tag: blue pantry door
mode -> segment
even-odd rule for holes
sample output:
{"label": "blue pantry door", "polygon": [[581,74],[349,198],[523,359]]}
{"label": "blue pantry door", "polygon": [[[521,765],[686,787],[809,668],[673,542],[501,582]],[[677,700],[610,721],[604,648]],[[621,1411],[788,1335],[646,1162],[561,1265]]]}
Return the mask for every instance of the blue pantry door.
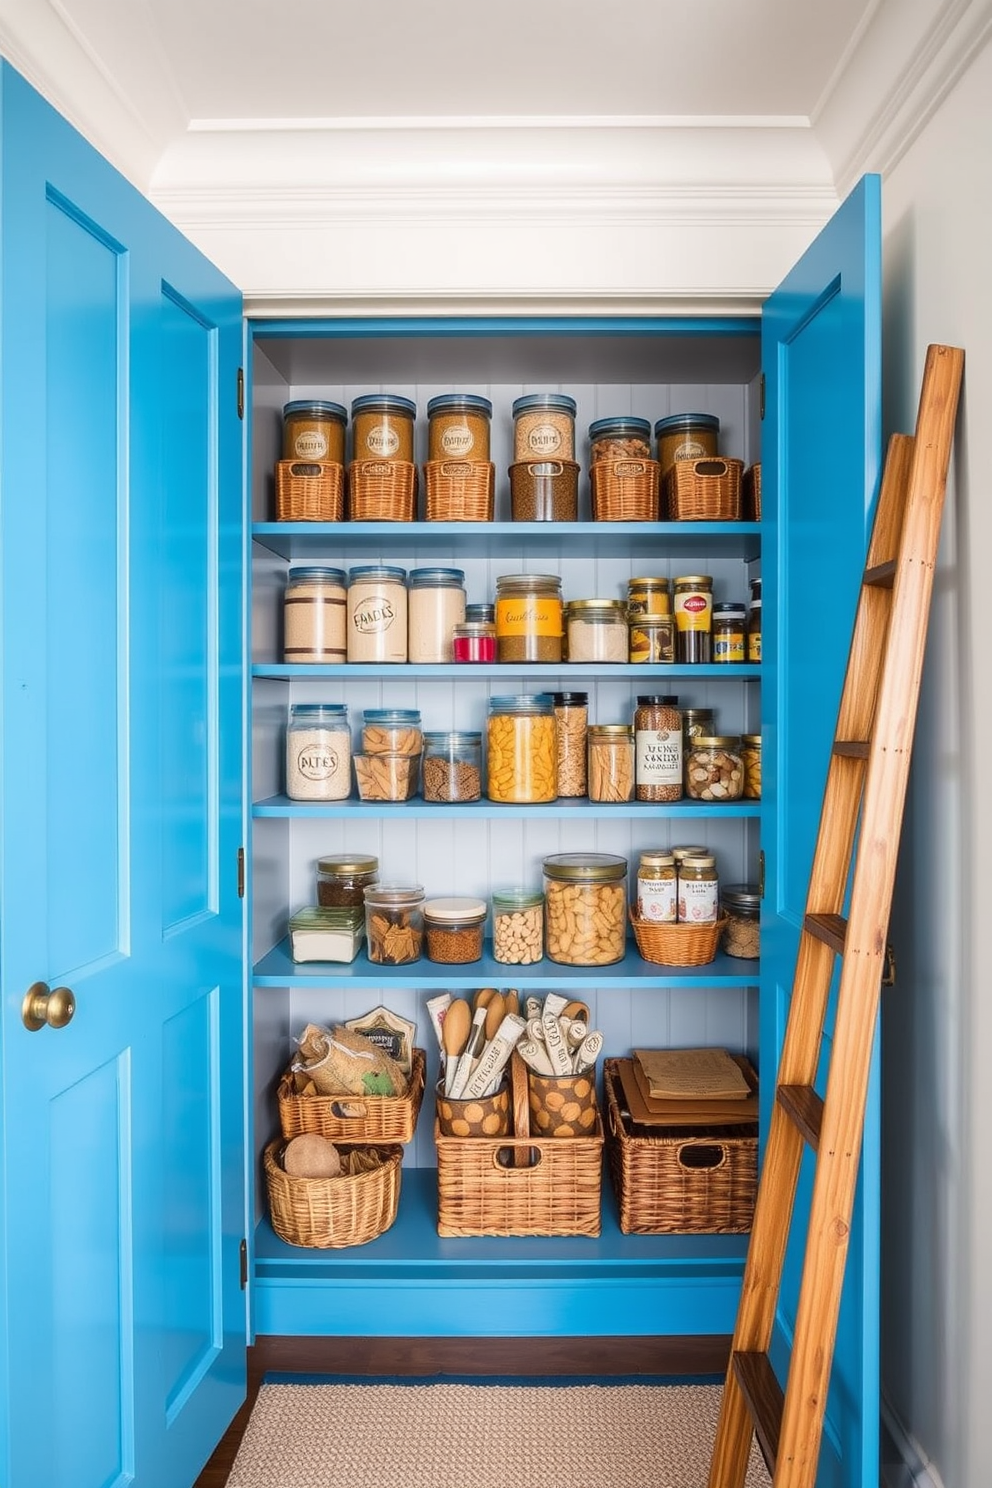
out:
{"label": "blue pantry door", "polygon": [[[2,796],[0,879],[3,1092],[2,1341],[0,1348],[0,1479],[7,1488],[186,1488],[244,1397],[246,1305],[238,1268],[244,1226],[243,905],[237,890],[242,810],[242,433],[235,400],[243,333],[240,294],[5,64],[2,69]],[[72,989],[76,1013],[64,1027],[25,1028],[21,1003],[33,983]]]}
{"label": "blue pantry door", "polygon": [[[764,307],[762,356],[768,413],[762,435],[763,471],[768,474],[763,605],[768,661],[762,684],[766,765],[763,772],[765,877],[761,981],[761,1065],[765,1131],[787,1010],[829,755],[880,472],[880,353],[881,271],[879,179],[871,175],[862,180]],[[856,1205],[818,1479],[821,1488],[857,1488],[878,1482],[879,1119],[877,1038]],[[772,1348],[773,1363],[784,1380],[795,1315],[813,1167],[809,1152],[803,1166]]]}

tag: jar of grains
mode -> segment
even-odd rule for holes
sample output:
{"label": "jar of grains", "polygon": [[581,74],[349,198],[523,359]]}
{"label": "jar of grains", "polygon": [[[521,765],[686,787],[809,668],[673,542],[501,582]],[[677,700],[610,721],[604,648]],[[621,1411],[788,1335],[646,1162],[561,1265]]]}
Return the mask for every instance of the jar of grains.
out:
{"label": "jar of grains", "polygon": [[556,726],[558,796],[568,798],[585,796],[587,791],[587,750],[588,692],[557,692],[552,694]]}
{"label": "jar of grains", "polygon": [[680,800],[683,794],[683,722],[676,695],[639,695],[634,716],[635,765],[635,799],[642,801],[665,802]]}
{"label": "jar of grains", "polygon": [[631,664],[667,664],[675,661],[674,623],[672,615],[652,614],[635,614],[628,617],[628,659]]}
{"label": "jar of grains", "polygon": [[479,622],[467,620],[454,626],[452,636],[452,661],[460,663],[491,663],[496,661],[496,637],[495,626],[492,621]]}
{"label": "jar of grains", "polygon": [[356,566],[350,569],[347,596],[347,661],[353,663],[404,663],[407,659],[408,605],[406,581],[406,571],[402,568],[378,564]]}
{"label": "jar of grains", "polygon": [[655,431],[662,480],[677,460],[718,456],[719,417],[700,413],[689,413],[667,417],[656,422]]}
{"label": "jar of grains", "polygon": [[556,725],[551,694],[521,694],[490,697],[487,727],[487,792],[489,799],[499,802],[531,804],[551,802],[557,798],[557,758]]}
{"label": "jar of grains", "polygon": [[678,921],[692,923],[714,923],[719,917],[719,885],[714,855],[704,854],[684,856],[678,866]]}
{"label": "jar of grains", "polygon": [[746,658],[746,637],[745,608],[743,604],[726,602],[713,605],[712,614],[712,659],[714,663],[743,663]]}
{"label": "jar of grains", "polygon": [[378,857],[346,853],[335,853],[317,859],[317,905],[324,907],[362,907],[364,903],[364,888],[378,881]]}
{"label": "jar of grains", "polygon": [[625,604],[619,600],[601,599],[571,600],[567,608],[567,654],[569,663],[605,662],[626,663],[628,658],[628,636]]}
{"label": "jar of grains", "polygon": [[449,963],[466,963],[481,959],[487,906],[483,900],[469,897],[449,897],[427,900],[423,907],[427,955],[430,961]]}
{"label": "jar of grains", "polygon": [[287,403],[283,410],[283,459],[344,464],[345,458],[345,437],[347,410],[335,402],[312,400],[298,400]]}
{"label": "jar of grains", "polygon": [[411,569],[408,578],[408,661],[422,663],[450,663],[453,658],[453,628],[464,621],[466,600],[463,569],[431,567]]}
{"label": "jar of grains", "polygon": [[290,705],[290,716],[286,734],[286,790],[289,797],[296,800],[314,801],[345,800],[350,794],[351,760],[351,736],[346,706],[342,704],[297,704]]}
{"label": "jar of grains", "polygon": [[758,959],[760,952],[760,899],[757,884],[734,884],[724,886],[720,895],[722,910],[727,922],[723,932],[722,948],[727,955],[747,959]]}
{"label": "jar of grains", "polygon": [[590,461],[593,465],[598,462],[651,457],[650,441],[651,427],[649,420],[633,416],[618,416],[597,420],[589,426],[590,452]]}
{"label": "jar of grains", "polygon": [[284,661],[288,663],[343,663],[346,659],[346,574],[341,568],[315,567],[290,567],[284,598]]}
{"label": "jar of grains", "polygon": [[481,733],[457,731],[429,732],[424,733],[424,749],[421,776],[421,787],[424,800],[432,802],[451,802],[474,801],[481,799]]}
{"label": "jar of grains", "polygon": [[514,422],[514,462],[528,462],[554,460],[574,461],[574,422],[577,406],[573,397],[558,393],[537,393],[525,395],[514,400],[511,409]]}
{"label": "jar of grains", "polygon": [[351,406],[353,437],[353,457],[354,461],[414,462],[414,431],[417,405],[410,399],[394,394],[379,393],[363,395],[353,400]]}
{"label": "jar of grains", "polygon": [[614,963],[624,957],[626,943],[626,885],[627,863],[625,858],[603,853],[562,853],[543,858],[545,897],[545,946],[548,957],[560,964],[598,966]]}
{"label": "jar of grains", "polygon": [[744,773],[739,736],[697,736],[691,744],[686,773],[686,795],[695,800],[731,802],[742,798]]}
{"label": "jar of grains", "polygon": [[443,394],[430,399],[427,408],[429,424],[429,461],[444,461],[459,460],[488,462],[490,458],[490,430],[492,403],[485,397],[466,394]]}
{"label": "jar of grains", "polygon": [[670,589],[669,580],[664,577],[637,577],[628,580],[627,616],[640,615],[669,615],[671,611]]}
{"label": "jar of grains", "polygon": [[681,664],[707,663],[711,662],[712,577],[707,575],[689,575],[675,578],[674,607],[676,626],[676,660]]}
{"label": "jar of grains", "polygon": [[556,575],[530,574],[498,576],[496,591],[496,633],[498,662],[562,662],[562,610],[561,579]]}
{"label": "jar of grains", "polygon": [[626,802],[634,799],[634,743],[633,730],[630,725],[617,724],[613,725],[590,725],[587,730],[588,756],[588,795],[590,800],[600,802]]}
{"label": "jar of grains", "polygon": [[741,735],[741,753],[744,775],[743,798],[748,799],[761,799],[762,749],[762,736],[758,734]]}
{"label": "jar of grains", "polygon": [[369,961],[378,964],[398,965],[419,960],[422,951],[424,890],[420,885],[377,884],[368,886],[364,891],[367,950]]}
{"label": "jar of grains", "polygon": [[543,893],[523,888],[512,888],[492,892],[493,936],[493,956],[496,961],[505,964],[528,965],[542,959],[544,953],[543,934]]}
{"label": "jar of grains", "polygon": [[362,747],[365,754],[392,754],[410,756],[421,754],[423,741],[420,711],[415,709],[370,708],[363,711]]}
{"label": "jar of grains", "polygon": [[637,874],[636,909],[639,918],[655,923],[675,923],[677,919],[677,874],[674,855],[669,851],[649,849],[641,851]]}

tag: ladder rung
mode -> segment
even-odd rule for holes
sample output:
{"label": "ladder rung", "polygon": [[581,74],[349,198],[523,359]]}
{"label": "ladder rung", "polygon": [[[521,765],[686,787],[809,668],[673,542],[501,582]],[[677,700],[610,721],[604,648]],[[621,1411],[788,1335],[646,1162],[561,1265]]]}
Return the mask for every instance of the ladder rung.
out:
{"label": "ladder rung", "polygon": [[807,914],[804,918],[804,929],[811,935],[832,949],[838,954],[843,954],[846,938],[847,921],[845,917],[833,914]]}
{"label": "ladder rung", "polygon": [[731,1358],[734,1373],[748,1409],[763,1456],[770,1473],[774,1476],[784,1404],[784,1394],[765,1353],[734,1351]]}
{"label": "ladder rung", "polygon": [[868,741],[841,741],[835,740],[832,747],[833,756],[858,759],[867,759],[870,747]]}
{"label": "ladder rung", "polygon": [[870,587],[885,588],[892,588],[896,571],[896,561],[892,559],[866,569],[863,576],[863,584]]}
{"label": "ladder rung", "polygon": [[779,1105],[789,1116],[810,1147],[816,1150],[818,1146],[823,1108],[823,1101],[812,1087],[804,1085],[778,1085],[776,1092],[776,1098]]}

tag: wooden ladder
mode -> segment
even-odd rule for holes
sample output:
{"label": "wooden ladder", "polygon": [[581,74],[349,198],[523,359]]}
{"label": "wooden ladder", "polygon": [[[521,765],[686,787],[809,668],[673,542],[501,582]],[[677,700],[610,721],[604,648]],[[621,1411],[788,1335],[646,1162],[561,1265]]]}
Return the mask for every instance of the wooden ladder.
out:
{"label": "wooden ladder", "polygon": [[[964,359],[957,347],[929,346],[914,437],[895,434],[890,443],[860,593],[821,811],[769,1131],[709,1479],[709,1488],[743,1488],[754,1431],[776,1488],[813,1488],[816,1478],[861,1149],[870,1066],[949,459]],[[803,1151],[807,1142],[817,1155],[792,1350],[784,1392],[771,1366],[769,1350]],[[832,1049],[824,1099],[814,1091],[834,962],[842,957]]]}

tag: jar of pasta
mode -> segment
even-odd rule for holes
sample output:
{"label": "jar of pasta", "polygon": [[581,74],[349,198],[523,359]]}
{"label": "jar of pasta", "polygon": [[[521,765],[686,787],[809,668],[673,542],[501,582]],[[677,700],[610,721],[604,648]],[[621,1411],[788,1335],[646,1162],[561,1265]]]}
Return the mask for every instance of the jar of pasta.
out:
{"label": "jar of pasta", "polygon": [[288,663],[340,663],[346,661],[346,575],[342,569],[314,566],[290,567],[284,598],[284,661]]}
{"label": "jar of pasta", "polygon": [[490,430],[492,404],[489,399],[476,395],[452,393],[436,396],[427,403],[428,425],[429,461],[477,461],[488,462],[490,458]]}
{"label": "jar of pasta", "polygon": [[499,575],[496,586],[496,624],[497,658],[498,662],[562,662],[562,598],[560,577],[556,575],[534,574]]}
{"label": "jar of pasta", "polygon": [[353,434],[353,457],[355,461],[414,462],[414,431],[417,405],[411,400],[396,394],[377,393],[364,395],[353,400],[351,407]]}
{"label": "jar of pasta", "polygon": [[487,727],[487,796],[496,802],[532,804],[551,802],[557,798],[557,759],[556,726],[551,694],[523,694],[490,697]]}
{"label": "jar of pasta", "polygon": [[447,663],[452,661],[454,628],[464,621],[466,596],[463,570],[455,568],[432,567],[409,570],[408,582],[408,661],[419,663]]}
{"label": "jar of pasta", "polygon": [[283,459],[312,462],[344,463],[347,413],[344,407],[334,402],[315,400],[297,400],[285,404],[283,412]]}
{"label": "jar of pasta", "polygon": [[571,600],[567,607],[567,654],[569,663],[611,662],[624,663],[628,660],[628,635],[625,606],[622,601],[607,599]]}
{"label": "jar of pasta", "polygon": [[414,709],[369,708],[363,711],[362,747],[365,754],[398,754],[408,756],[420,754],[423,746],[420,710]]}
{"label": "jar of pasta", "polygon": [[568,691],[551,693],[556,723],[558,796],[570,798],[585,796],[587,791],[587,751],[588,693]]}
{"label": "jar of pasta", "polygon": [[403,663],[407,661],[408,612],[406,574],[404,569],[387,565],[374,564],[352,567],[349,572],[349,585],[347,595],[347,661],[355,663]]}
{"label": "jar of pasta", "polygon": [[537,462],[551,460],[574,461],[574,421],[577,407],[575,399],[560,393],[538,393],[525,395],[513,401],[512,412],[514,423],[514,462]]}
{"label": "jar of pasta", "polygon": [[615,963],[624,957],[626,942],[626,886],[627,862],[625,858],[603,853],[560,853],[543,858],[545,897],[545,949],[549,958],[561,964],[583,966],[599,966]]}
{"label": "jar of pasta", "polygon": [[634,798],[634,737],[631,725],[614,724],[610,725],[590,725],[587,730],[588,752],[588,795],[590,800],[600,802],[628,802]]}

